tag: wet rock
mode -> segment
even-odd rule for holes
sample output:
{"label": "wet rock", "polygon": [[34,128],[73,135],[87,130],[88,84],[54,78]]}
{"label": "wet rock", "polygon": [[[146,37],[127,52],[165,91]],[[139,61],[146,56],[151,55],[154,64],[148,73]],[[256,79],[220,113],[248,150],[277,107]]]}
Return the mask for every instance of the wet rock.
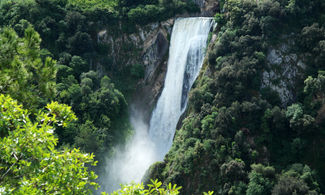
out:
{"label": "wet rock", "polygon": [[143,60],[145,67],[145,75],[144,79],[145,81],[149,81],[153,79],[154,74],[157,69],[163,58],[167,53],[169,47],[169,43],[166,36],[165,36],[163,32],[159,31],[156,37],[150,41],[149,47],[144,50],[143,55]]}

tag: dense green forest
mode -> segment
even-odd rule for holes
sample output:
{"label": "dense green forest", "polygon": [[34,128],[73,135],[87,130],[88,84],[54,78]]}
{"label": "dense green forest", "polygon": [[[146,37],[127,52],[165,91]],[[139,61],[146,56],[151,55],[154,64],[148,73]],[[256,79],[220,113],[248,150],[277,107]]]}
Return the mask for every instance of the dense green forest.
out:
{"label": "dense green forest", "polygon": [[[172,147],[163,162],[157,162],[146,172],[145,185],[139,184],[127,185],[112,194],[245,194],[250,195],[279,194],[325,194],[325,12],[325,0],[215,0],[219,5],[214,17],[217,24],[207,50],[207,56],[198,79],[190,93],[188,107],[180,128],[176,133]],[[138,64],[133,66],[113,65],[113,57],[108,55],[109,45],[98,41],[98,32],[106,27],[113,37],[136,32],[138,27],[175,17],[176,15],[198,13],[200,8],[192,1],[172,0],[1,0],[0,8],[0,194],[89,194],[99,187],[96,181],[96,164],[103,165],[103,154],[109,154],[114,145],[124,142],[133,132],[128,120],[128,106],[138,82],[143,79],[144,67]],[[293,64],[298,68],[278,66],[270,61],[270,51],[283,51],[284,58],[295,55]],[[287,100],[277,88],[283,82],[291,95]],[[270,81],[265,78],[266,72],[283,76]],[[125,47],[125,51],[136,53],[135,47]]]}

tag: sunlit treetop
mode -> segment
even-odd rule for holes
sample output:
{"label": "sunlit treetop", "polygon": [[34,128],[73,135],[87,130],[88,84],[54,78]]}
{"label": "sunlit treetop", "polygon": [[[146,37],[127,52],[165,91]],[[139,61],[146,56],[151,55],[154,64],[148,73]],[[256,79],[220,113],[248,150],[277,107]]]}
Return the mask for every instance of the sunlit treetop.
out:
{"label": "sunlit treetop", "polygon": [[77,119],[69,106],[60,104],[53,102],[47,105],[44,111],[39,111],[36,115],[36,121],[32,121],[29,117],[29,112],[10,97],[0,94],[0,130],[1,134],[0,141],[0,194],[86,194],[91,193],[91,186],[97,188],[98,184],[92,181],[97,178],[94,172],[88,170],[88,165],[96,165],[93,155],[81,153],[78,149],[64,149],[59,151],[55,148],[58,141],[53,134],[53,132],[56,126],[64,126]]}

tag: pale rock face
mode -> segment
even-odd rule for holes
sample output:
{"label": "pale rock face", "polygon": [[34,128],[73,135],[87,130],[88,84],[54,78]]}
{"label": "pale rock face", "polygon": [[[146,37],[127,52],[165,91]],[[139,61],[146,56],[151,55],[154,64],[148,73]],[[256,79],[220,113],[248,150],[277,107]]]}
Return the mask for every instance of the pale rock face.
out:
{"label": "pale rock face", "polygon": [[[145,67],[145,74],[144,81],[147,83],[153,80],[157,69],[164,59],[163,58],[167,53],[169,45],[168,36],[169,33],[170,35],[170,30],[173,24],[173,20],[168,20],[170,21],[163,22],[158,25],[158,23],[153,24],[149,26],[150,32],[144,36],[143,42],[142,57],[142,61]],[[141,31],[143,32],[142,28]],[[141,33],[144,34],[146,33]]]}
{"label": "pale rock face", "polygon": [[283,105],[287,105],[295,99],[295,88],[297,79],[302,77],[305,68],[305,64],[303,62],[301,57],[296,54],[290,52],[291,45],[286,44],[288,43],[282,43],[279,47],[275,48],[270,48],[267,54],[267,66],[263,73],[262,88],[269,87],[273,90],[277,92],[280,98]]}
{"label": "pale rock face", "polygon": [[211,17],[215,15],[215,13],[217,13],[219,9],[219,5],[218,1],[214,0],[194,0],[194,4],[195,2],[199,7],[201,11],[200,16],[209,17]]}
{"label": "pale rock face", "polygon": [[[152,108],[157,100],[157,99],[163,88],[167,67],[169,40],[174,22],[174,19],[169,19],[165,21],[153,23],[143,26],[136,26],[136,32],[131,34],[126,33],[117,35],[110,31],[110,29],[105,29],[97,33],[97,41],[100,43],[104,43],[108,45],[107,57],[111,58],[112,68],[116,70],[128,66],[132,66],[136,64],[140,64],[144,66],[145,73],[143,79],[139,81],[134,97],[132,97],[133,104],[137,105],[139,111],[139,108],[144,116],[146,122],[148,122]],[[105,72],[105,68],[104,65],[97,63],[97,69]],[[131,48],[130,49],[125,49],[126,46]]]}
{"label": "pale rock face", "polygon": [[157,68],[157,67],[163,58],[167,51],[169,46],[168,41],[165,36],[163,31],[159,31],[157,35],[152,40],[151,38],[149,46],[143,53],[143,61],[146,69],[145,73],[145,77],[144,80],[147,81],[148,79],[151,80]]}
{"label": "pale rock face", "polygon": [[[163,57],[167,54],[169,43],[168,36],[170,35],[172,27],[174,20],[170,19],[163,22],[158,22],[149,24],[143,27],[137,26],[137,32],[130,34],[112,35],[109,31],[109,29],[105,29],[101,31],[97,34],[97,41],[105,43],[109,45],[108,56],[112,57],[112,66],[116,67],[131,66],[135,64],[143,64],[145,69],[145,82],[151,82],[155,79],[154,76],[157,69],[159,65],[163,64]],[[130,45],[134,51],[130,52],[122,48],[126,45]],[[98,66],[102,66],[99,63]]]}
{"label": "pale rock face", "polygon": [[106,39],[107,33],[107,31],[105,30],[100,31],[97,35],[97,41],[100,42],[102,40]]}

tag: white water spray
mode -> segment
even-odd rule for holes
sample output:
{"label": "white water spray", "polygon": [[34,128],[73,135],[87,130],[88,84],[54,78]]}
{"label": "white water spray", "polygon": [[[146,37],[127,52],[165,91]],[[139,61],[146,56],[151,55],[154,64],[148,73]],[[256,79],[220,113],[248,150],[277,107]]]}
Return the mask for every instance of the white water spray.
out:
{"label": "white water spray", "polygon": [[171,43],[170,48],[167,73],[163,90],[156,107],[152,115],[150,122],[150,128],[149,132],[151,139],[155,144],[156,149],[159,160],[163,160],[165,155],[171,147],[177,124],[180,117],[184,111],[186,106],[188,93],[200,71],[204,58],[208,35],[212,24],[212,18],[182,18],[176,20],[172,33]]}
{"label": "white water spray", "polygon": [[157,158],[154,149],[154,143],[150,139],[148,135],[148,125],[144,121],[142,114],[137,112],[133,107],[131,107],[130,116],[130,121],[135,131],[135,134],[125,148],[116,148],[115,155],[113,159],[109,159],[107,163],[106,171],[109,176],[103,182],[105,185],[103,190],[107,192],[111,192],[119,188],[119,184],[126,184],[132,182],[140,182],[145,172],[148,168]]}
{"label": "white water spray", "polygon": [[162,160],[172,145],[172,141],[175,133],[177,122],[184,111],[187,103],[187,96],[190,89],[199,73],[204,58],[208,35],[212,25],[212,18],[207,18],[198,17],[194,18],[180,18],[176,20],[173,29],[171,39],[169,52],[168,67],[163,91],[152,114],[150,122],[150,129],[145,123],[142,116],[136,110],[132,110],[130,119],[131,123],[135,130],[135,135],[127,145],[125,149],[117,152],[115,157],[108,161],[107,171],[110,175],[104,182],[106,185],[105,191],[112,191],[118,188],[120,183],[140,182],[145,172],[153,162]]}

